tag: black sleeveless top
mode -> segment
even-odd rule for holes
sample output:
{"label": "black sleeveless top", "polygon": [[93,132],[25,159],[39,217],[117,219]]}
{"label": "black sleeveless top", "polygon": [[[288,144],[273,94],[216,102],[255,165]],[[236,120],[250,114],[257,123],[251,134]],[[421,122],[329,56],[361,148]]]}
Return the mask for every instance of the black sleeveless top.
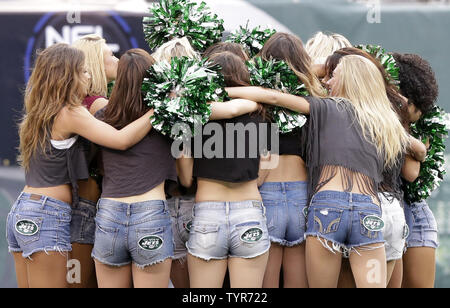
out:
{"label": "black sleeveless top", "polygon": [[301,157],[304,161],[304,142],[302,142],[302,128],[295,128],[292,132],[284,134],[279,134],[279,155],[295,155]]}
{"label": "black sleeveless top", "polygon": [[[193,177],[204,178],[234,183],[247,182],[258,178],[260,158],[260,154],[264,148],[267,149],[268,141],[270,137],[269,130],[270,123],[265,122],[261,116],[257,114],[247,114],[232,119],[217,121],[211,121],[203,127],[203,141],[196,145],[194,140],[191,145],[194,158]],[[204,151],[199,151],[199,144]]]}
{"label": "black sleeveless top", "polygon": [[72,184],[72,202],[75,203],[78,199],[78,189],[77,180],[87,180],[89,176],[88,170],[87,155],[88,149],[80,136],[75,136],[70,139],[73,143],[69,148],[55,148],[49,140],[44,152],[39,146],[31,159],[28,170],[25,171],[25,181],[27,186],[38,188],[60,186],[58,185]]}
{"label": "black sleeveless top", "polygon": [[[175,160],[171,153],[171,140],[153,129],[141,140],[141,141],[132,147],[125,151],[115,150],[103,147],[101,149],[104,172],[102,187],[102,198],[119,198],[140,195],[149,191],[167,180],[177,181],[177,176],[175,164]],[[95,114],[96,118],[103,119],[104,113],[104,108]]]}

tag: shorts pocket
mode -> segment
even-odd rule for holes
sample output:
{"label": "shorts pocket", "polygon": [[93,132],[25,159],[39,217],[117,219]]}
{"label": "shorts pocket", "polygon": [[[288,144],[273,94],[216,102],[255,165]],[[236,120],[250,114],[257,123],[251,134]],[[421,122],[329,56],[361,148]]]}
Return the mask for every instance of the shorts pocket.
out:
{"label": "shorts pocket", "polygon": [[219,228],[219,224],[211,224],[195,222],[192,227],[191,232],[191,236],[193,235],[197,244],[204,249],[208,249],[215,246],[218,235]]}
{"label": "shorts pocket", "polygon": [[359,214],[360,220],[361,234],[366,237],[370,239],[376,239],[379,237],[381,237],[380,232],[384,231],[385,223],[382,218],[377,215],[373,213],[360,211]]}
{"label": "shorts pocket", "polygon": [[314,231],[323,234],[328,234],[337,232],[339,228],[343,214],[343,210],[332,208],[314,208]]}
{"label": "shorts pocket", "polygon": [[22,215],[16,214],[13,227],[16,238],[19,244],[26,245],[39,240],[44,217],[36,217],[29,215]]}
{"label": "shorts pocket", "polygon": [[118,229],[117,228],[102,226],[97,222],[96,226],[95,239],[94,250],[96,254],[100,257],[105,258],[113,255],[116,242],[118,233]]}
{"label": "shorts pocket", "polygon": [[164,239],[164,227],[159,227],[157,228],[140,228],[136,229],[136,239],[137,249],[138,255],[146,259],[151,259],[162,251],[165,245],[172,244],[170,243],[166,243]]}

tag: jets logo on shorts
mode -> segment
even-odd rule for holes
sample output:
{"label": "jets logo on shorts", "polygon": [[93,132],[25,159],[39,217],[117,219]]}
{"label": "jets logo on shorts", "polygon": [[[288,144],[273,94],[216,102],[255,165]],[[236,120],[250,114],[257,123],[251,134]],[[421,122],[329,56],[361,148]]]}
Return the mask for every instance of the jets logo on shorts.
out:
{"label": "jets logo on shorts", "polygon": [[303,210],[303,214],[306,218],[308,215],[308,208],[306,207],[305,206]]}
{"label": "jets logo on shorts", "polygon": [[262,238],[263,232],[263,230],[259,228],[250,228],[243,233],[241,237],[241,240],[247,243],[253,243],[258,241]]}
{"label": "jets logo on shorts", "polygon": [[190,231],[192,227],[192,221],[190,221],[186,223],[183,223],[183,226],[187,232],[191,232]]}
{"label": "jets logo on shorts", "polygon": [[380,218],[378,216],[374,216],[370,215],[371,216],[366,216],[363,220],[363,224],[366,229],[370,231],[381,231],[384,227],[384,221]]}
{"label": "jets logo on shorts", "polygon": [[143,249],[148,251],[152,251],[157,250],[162,247],[163,243],[163,239],[161,237],[152,235],[150,236],[146,236],[142,238],[138,241],[138,245]]}
{"label": "jets logo on shorts", "polygon": [[37,233],[39,229],[37,224],[30,220],[21,220],[17,222],[15,226],[16,231],[21,234],[27,236],[31,236]]}
{"label": "jets logo on shorts", "polygon": [[409,226],[406,224],[404,227],[403,235],[403,239],[407,239],[409,235]]}

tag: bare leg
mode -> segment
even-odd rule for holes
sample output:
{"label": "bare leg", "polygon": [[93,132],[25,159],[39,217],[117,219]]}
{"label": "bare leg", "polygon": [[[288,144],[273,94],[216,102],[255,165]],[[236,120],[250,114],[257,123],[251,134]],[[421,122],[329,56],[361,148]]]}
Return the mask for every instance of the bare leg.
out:
{"label": "bare leg", "polygon": [[188,266],[186,258],[181,258],[183,259],[173,260],[172,262],[171,273],[170,277],[173,284],[175,288],[189,288],[190,285],[189,278]]}
{"label": "bare leg", "polygon": [[284,248],[283,259],[283,272],[284,288],[308,288],[308,284],[306,272],[306,261],[305,250],[307,244],[303,243],[297,246]]}
{"label": "bare leg", "polygon": [[[350,255],[350,262],[357,288],[386,288],[386,261],[385,248],[381,247],[373,250],[364,250],[356,248],[358,250],[359,254],[353,251]],[[371,245],[367,245],[366,248],[375,248],[380,246],[380,244],[375,244]]]}
{"label": "bare leg", "polygon": [[94,261],[91,256],[92,248],[93,250],[93,245],[81,244],[76,243],[72,243],[72,249],[71,258],[79,261],[81,265],[81,283],[73,283],[68,286],[71,288],[97,288],[97,282],[95,270],[95,265]]}
{"label": "bare leg", "polygon": [[396,262],[396,260],[391,261],[387,262],[387,285],[388,285],[391,279],[395,268]]}
{"label": "bare leg", "polygon": [[132,288],[133,286],[132,279],[132,275],[131,264],[120,267],[115,267],[111,266],[95,261],[95,265],[98,283],[99,288]]}
{"label": "bare leg", "polygon": [[51,252],[38,252],[31,255],[31,259],[26,259],[28,279],[28,284],[30,288],[68,288],[67,275],[67,264],[69,253],[67,252],[62,253],[53,251]]}
{"label": "bare leg", "polygon": [[229,270],[230,276],[230,284],[231,288],[262,288],[263,284],[264,276],[269,256],[269,252],[267,252],[262,255],[254,258],[249,259],[239,258],[229,258],[228,263]]}
{"label": "bare leg", "polygon": [[169,285],[170,273],[172,261],[171,259],[166,259],[165,261],[151,266],[148,266],[142,269],[133,264],[132,268],[133,282],[135,288],[168,288]]}
{"label": "bare leg", "polygon": [[338,288],[356,288],[356,285],[351,268],[349,259],[345,258],[342,259],[342,264],[341,271],[339,279]]}
{"label": "bare leg", "polygon": [[264,288],[279,288],[281,267],[283,254],[283,247],[275,243],[271,243],[271,248],[270,246],[268,261],[264,276],[263,285]]}
{"label": "bare leg", "polygon": [[401,288],[402,284],[403,274],[403,263],[401,258],[400,260],[396,260],[396,262],[394,270],[391,278],[389,282],[387,287],[390,288]]}
{"label": "bare leg", "polygon": [[222,288],[225,275],[227,269],[228,261],[227,259],[221,260],[214,260],[206,261],[188,254],[188,266],[190,282],[190,288]]}
{"label": "bare leg", "polygon": [[402,288],[433,288],[435,283],[435,274],[436,268],[435,253],[436,253],[434,248],[426,247],[420,247],[416,248],[409,248],[403,258],[403,279]]}
{"label": "bare leg", "polygon": [[342,257],[340,253],[334,253],[325,248],[319,240],[315,237],[308,237],[306,241],[306,263],[308,282],[310,288],[337,288],[341,265],[341,261]]}
{"label": "bare leg", "polygon": [[15,263],[16,276],[18,287],[19,288],[29,288],[28,282],[28,278],[27,267],[26,259],[24,258],[23,257],[21,252],[17,252],[19,253],[13,253],[13,255]]}

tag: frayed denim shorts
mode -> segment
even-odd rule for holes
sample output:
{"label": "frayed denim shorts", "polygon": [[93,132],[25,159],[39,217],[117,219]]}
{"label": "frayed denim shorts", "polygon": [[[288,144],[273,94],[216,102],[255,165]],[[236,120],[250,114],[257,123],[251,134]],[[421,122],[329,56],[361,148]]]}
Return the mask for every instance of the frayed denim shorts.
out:
{"label": "frayed denim shorts", "polygon": [[[307,230],[305,237],[312,236],[317,237],[327,249],[334,253],[338,252],[349,255],[353,251],[373,250],[374,249],[384,247],[384,241],[382,232],[384,225],[382,218],[381,208],[377,205],[373,203],[371,196],[348,192],[330,191],[320,191],[312,197],[308,211],[307,226]],[[381,244],[376,247],[365,247],[373,244]]]}
{"label": "frayed denim shorts", "polygon": [[301,244],[304,240],[304,236],[306,229],[307,191],[307,182],[266,182],[259,189],[265,208],[266,206],[267,225],[271,242],[274,242],[282,246],[290,247]]}
{"label": "frayed denim shorts", "polygon": [[437,249],[439,247],[438,236],[438,231],[436,219],[426,201],[422,201],[409,205],[405,203],[404,210],[406,219],[409,229],[409,235],[406,240],[407,244],[407,248],[428,247]]}
{"label": "frayed denim shorts", "polygon": [[37,252],[48,251],[68,252],[72,250],[70,240],[71,206],[65,202],[44,196],[22,192],[12,207],[10,212],[7,217],[6,234],[10,252],[22,252],[22,256],[26,258]]}
{"label": "frayed denim shorts", "polygon": [[124,203],[107,199],[100,199],[97,207],[95,241],[92,253],[92,257],[101,263],[112,266],[118,267],[134,263],[137,267],[142,268],[162,262],[169,258],[173,258],[173,239],[171,221],[166,200],[156,200],[134,203]]}
{"label": "frayed denim shorts", "polygon": [[392,196],[384,197],[386,196],[380,193],[379,196],[381,202],[382,212],[382,218],[385,223],[385,226],[383,230],[383,237],[385,241],[386,255],[386,260],[389,261],[397,260],[401,259],[405,250],[406,238],[408,235],[408,228],[405,217],[404,210],[399,200]]}
{"label": "frayed denim shorts", "polygon": [[95,232],[96,228],[95,225],[96,207],[96,203],[92,201],[81,198],[79,198],[79,202],[72,205],[71,237],[71,243],[94,245]]}
{"label": "frayed denim shorts", "polygon": [[192,224],[192,211],[195,201],[195,196],[185,197],[174,197],[167,200],[171,216],[173,236],[174,236],[174,260],[179,260],[185,258],[187,253],[186,243],[189,238],[189,234]]}
{"label": "frayed denim shorts", "polygon": [[194,205],[192,226],[190,230],[190,236],[186,245],[189,253],[194,256],[207,261],[214,259],[219,260],[231,257],[246,258],[248,259],[257,257],[267,252],[270,247],[270,241],[266,223],[265,208],[261,201],[242,201],[238,202],[201,202]]}

